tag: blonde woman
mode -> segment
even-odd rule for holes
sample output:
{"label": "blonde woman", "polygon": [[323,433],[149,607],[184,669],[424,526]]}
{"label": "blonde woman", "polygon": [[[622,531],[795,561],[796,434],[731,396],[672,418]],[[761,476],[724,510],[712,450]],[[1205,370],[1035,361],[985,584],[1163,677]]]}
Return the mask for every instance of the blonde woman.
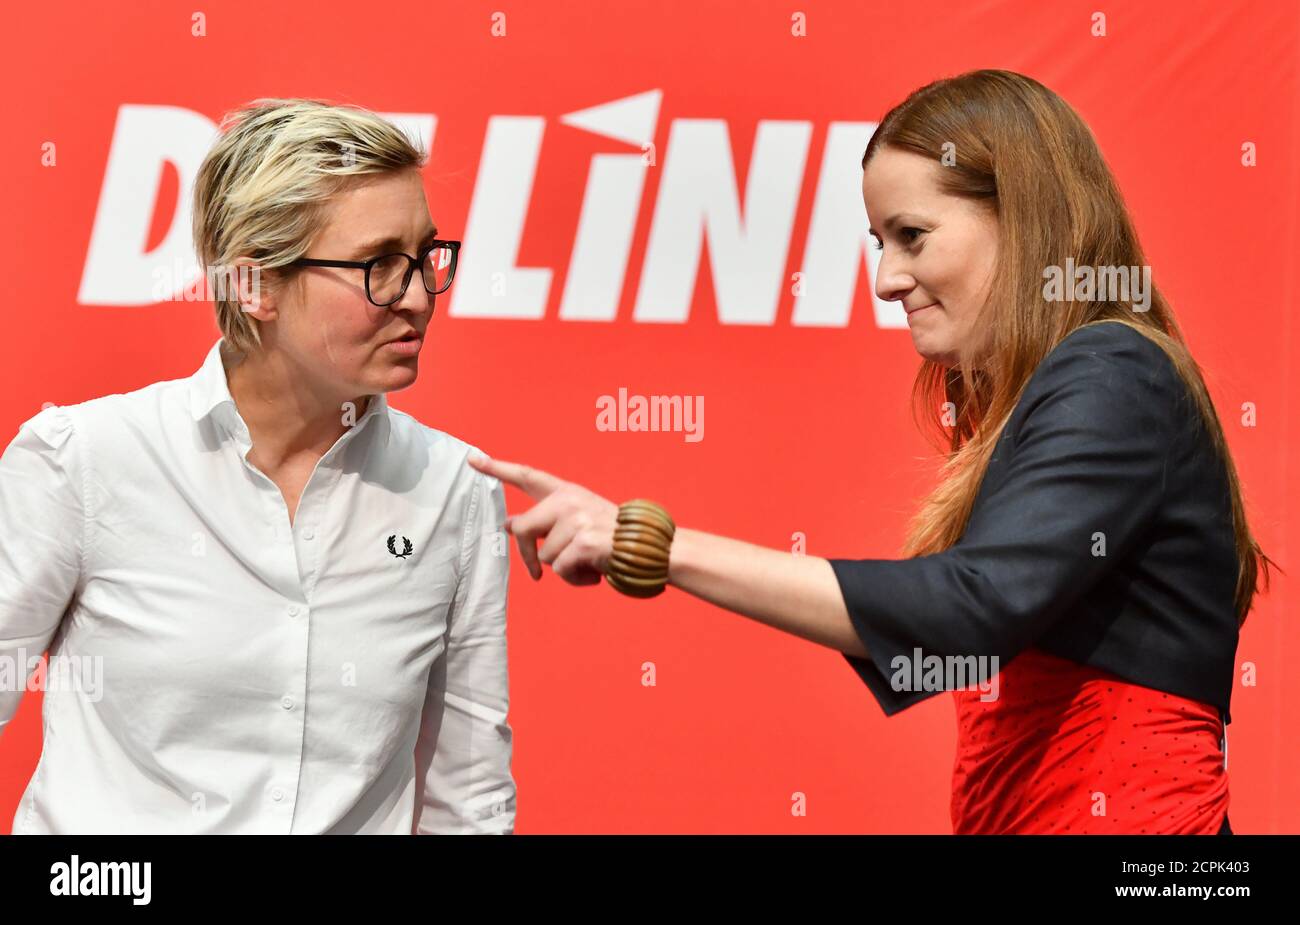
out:
{"label": "blonde woman", "polygon": [[[437,298],[451,283],[459,245],[434,227],[420,178],[426,156],[396,127],[366,110],[308,100],[259,100],[231,114],[196,177],[193,215],[195,248],[206,271],[242,271],[246,286],[221,295],[215,309],[221,334],[194,375],[43,412],[26,421],[0,460],[0,648],[26,665],[49,647],[51,668],[73,664],[103,683],[47,685],[43,710],[44,750],[13,822],[14,833],[353,833],[512,832],[514,821],[505,629],[508,562],[498,538],[504,514],[503,486],[464,464],[471,446],[389,406],[385,393],[413,385]],[[0,693],[0,728],[15,710],[22,687]]]}
{"label": "blonde woman", "polygon": [[1116,185],[1085,122],[1054,92],[1023,75],[989,69],[935,82],[916,91],[884,117],[864,153],[862,190],[875,244],[883,250],[875,285],[880,298],[902,302],[921,365],[915,391],[923,414],[940,425],[948,454],[944,478],[918,514],[902,561],[830,559],[781,552],[681,527],[663,507],[643,499],[618,505],[574,483],[516,463],[471,459],[476,468],[518,486],[540,503],[507,521],[534,580],[544,563],[573,585],[608,583],[632,596],[654,596],[668,584],[726,609],[843,653],[888,716],[944,690],[953,690],[959,727],[951,808],[956,833],[1230,833],[1224,744],[1239,627],[1250,608],[1263,555],[1247,526],[1240,485],[1217,416],[1167,303],[1156,288],[1060,297],[1044,286],[1058,269],[1083,265],[1138,273],[1147,263]]}

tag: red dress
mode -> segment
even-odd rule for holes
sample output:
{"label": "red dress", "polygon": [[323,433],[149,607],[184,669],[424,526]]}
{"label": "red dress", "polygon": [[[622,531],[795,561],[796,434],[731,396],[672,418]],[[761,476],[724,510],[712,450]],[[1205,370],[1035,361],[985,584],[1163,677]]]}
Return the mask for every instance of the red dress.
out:
{"label": "red dress", "polygon": [[1127,682],[1112,674],[1030,648],[1003,667],[990,686],[993,700],[976,688],[954,692],[959,729],[951,808],[954,834],[1216,834],[1228,811],[1228,782],[1220,740],[1223,725],[1216,707]]}

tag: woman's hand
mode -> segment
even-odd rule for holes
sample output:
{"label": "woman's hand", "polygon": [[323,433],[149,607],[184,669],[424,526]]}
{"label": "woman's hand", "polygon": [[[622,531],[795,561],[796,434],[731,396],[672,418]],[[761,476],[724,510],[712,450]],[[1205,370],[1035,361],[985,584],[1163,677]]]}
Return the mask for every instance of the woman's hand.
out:
{"label": "woman's hand", "polygon": [[[847,611],[845,601],[831,566],[826,559],[770,549],[677,526],[674,532],[670,565],[670,584],[688,594],[791,634],[861,658],[869,657]],[[506,530],[516,536],[521,554],[534,580],[541,578],[543,561],[567,582],[576,585],[600,584],[611,553],[619,506],[579,486],[528,466],[472,456],[468,462],[476,469],[519,488],[540,502],[523,514],[506,518]],[[539,537],[546,539],[539,553],[535,546]]]}
{"label": "woman's hand", "polygon": [[[527,466],[471,454],[469,462],[477,470],[519,488],[539,503],[521,515],[508,517],[504,528],[516,537],[521,556],[534,580],[541,579],[541,563],[550,564],[555,573],[572,585],[600,584],[611,552],[619,506],[579,485]],[[539,552],[536,546],[537,539],[545,539]]]}

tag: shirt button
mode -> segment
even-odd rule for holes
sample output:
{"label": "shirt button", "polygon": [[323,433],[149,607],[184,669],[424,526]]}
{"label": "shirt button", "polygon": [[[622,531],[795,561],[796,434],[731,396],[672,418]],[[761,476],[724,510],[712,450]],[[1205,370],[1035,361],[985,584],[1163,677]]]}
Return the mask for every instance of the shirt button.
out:
{"label": "shirt button", "polygon": [[299,608],[295,605],[291,605],[288,609],[287,613],[291,617],[296,617],[299,612]]}
{"label": "shirt button", "polygon": [[284,709],[289,710],[293,707],[294,702],[292,698],[286,695],[281,699],[281,704]]}
{"label": "shirt button", "polygon": [[273,801],[281,801],[283,798],[283,792],[280,788],[276,787],[271,790],[270,794]]}
{"label": "shirt button", "polygon": [[314,538],[314,531],[310,529],[305,530],[303,535],[305,540],[310,540]]}

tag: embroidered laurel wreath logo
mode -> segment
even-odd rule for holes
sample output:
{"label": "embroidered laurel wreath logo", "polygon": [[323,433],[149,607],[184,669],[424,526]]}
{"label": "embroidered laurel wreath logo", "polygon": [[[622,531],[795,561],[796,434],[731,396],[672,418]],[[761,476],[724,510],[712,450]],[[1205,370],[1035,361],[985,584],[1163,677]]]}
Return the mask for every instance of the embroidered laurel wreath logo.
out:
{"label": "embroidered laurel wreath logo", "polygon": [[398,535],[390,535],[387,540],[387,547],[390,553],[399,558],[404,558],[410,555],[413,551],[413,547],[411,542],[407,537],[402,536],[403,550],[401,553],[397,553],[395,542]]}

